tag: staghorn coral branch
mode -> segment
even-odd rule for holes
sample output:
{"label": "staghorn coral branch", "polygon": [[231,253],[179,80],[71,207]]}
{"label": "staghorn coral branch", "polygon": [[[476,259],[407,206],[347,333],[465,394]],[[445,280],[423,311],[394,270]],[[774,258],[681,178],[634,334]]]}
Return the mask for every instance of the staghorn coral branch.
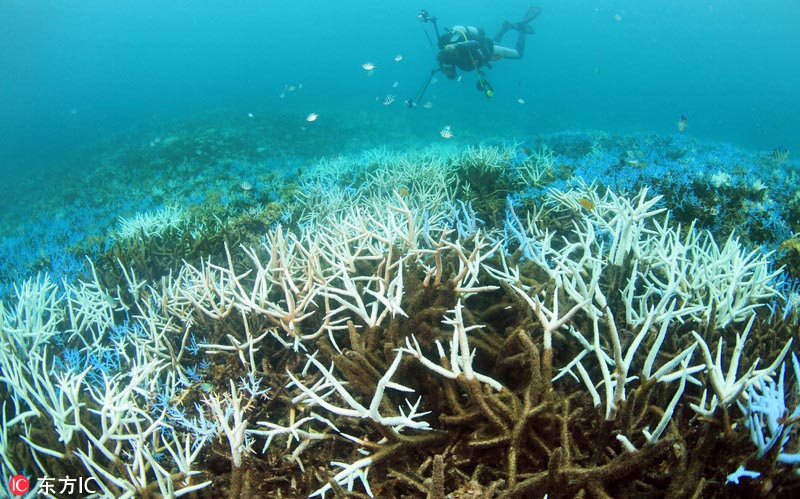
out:
{"label": "staghorn coral branch", "polygon": [[217,354],[223,352],[233,352],[237,354],[240,361],[245,368],[251,373],[256,368],[255,353],[260,349],[255,347],[259,343],[266,337],[271,334],[275,334],[273,330],[268,330],[256,337],[252,335],[247,317],[243,311],[241,313],[245,331],[245,340],[243,342],[231,334],[225,335],[232,345],[226,345],[206,343],[199,344],[199,347],[207,351],[212,354]]}
{"label": "staghorn coral branch", "polygon": [[552,369],[553,353],[552,336],[553,332],[562,327],[572,318],[574,314],[583,309],[587,304],[591,303],[591,297],[585,299],[581,302],[577,303],[568,311],[563,315],[559,315],[559,302],[558,297],[562,282],[561,278],[556,278],[556,285],[553,291],[552,305],[551,309],[546,308],[538,296],[531,296],[521,288],[514,285],[510,286],[532,309],[543,328],[543,346],[542,369],[545,382],[549,383],[552,377]]}
{"label": "staghorn coral branch", "polygon": [[228,440],[234,468],[241,468],[243,451],[246,450],[246,431],[248,422],[244,415],[250,404],[242,406],[242,396],[237,390],[233,380],[229,380],[230,392],[221,397],[213,393],[204,395],[204,402],[210,409],[220,428]]}
{"label": "staghorn coral branch", "polygon": [[[467,333],[472,330],[481,328],[484,326],[476,325],[465,327],[463,321],[461,300],[459,299],[455,308],[449,312],[454,314],[453,318],[444,317],[443,323],[453,326],[453,334],[450,346],[450,369],[436,364],[425,357],[416,339],[412,334],[411,341],[406,337],[406,347],[400,350],[410,354],[419,360],[425,367],[442,376],[451,379],[455,379],[462,375],[469,380],[475,379],[490,386],[494,389],[500,391],[503,387],[501,383],[489,377],[476,372],[472,367],[474,353],[470,349]],[[443,347],[437,339],[436,343],[440,359],[446,358]]]}
{"label": "staghorn coral branch", "polygon": [[[310,364],[316,367],[323,377],[320,381],[311,388],[304,385],[295,375],[288,371],[286,372],[291,380],[290,386],[297,386],[312,405],[318,405],[327,411],[337,415],[354,418],[367,418],[382,426],[393,429],[398,432],[407,427],[420,430],[430,429],[429,423],[422,421],[416,421],[415,418],[423,416],[428,413],[416,413],[419,402],[413,405],[409,404],[411,410],[407,416],[400,408],[400,416],[386,417],[380,414],[379,409],[386,387],[405,392],[414,392],[410,388],[390,381],[396,372],[402,358],[403,351],[398,351],[392,363],[378,383],[368,408],[361,404],[346,389],[343,382],[339,381],[333,373],[333,367],[327,368],[312,356],[308,356]],[[329,402],[325,399],[331,392],[335,392],[344,400],[348,407],[340,407]],[[321,396],[319,392],[331,389]],[[296,399],[292,402],[297,403],[300,399]]]}
{"label": "staghorn coral branch", "polygon": [[485,237],[482,236],[479,229],[473,238],[474,247],[468,256],[459,241],[452,243],[448,241],[442,241],[445,247],[453,250],[456,254],[458,258],[459,266],[456,276],[452,279],[455,291],[467,297],[474,293],[484,291],[492,291],[499,288],[496,286],[477,286],[481,268],[485,267],[484,261],[492,257],[492,256],[502,244],[499,242],[495,243],[488,251],[482,251],[489,246]]}
{"label": "staghorn coral branch", "polygon": [[750,386],[758,380],[766,378],[774,374],[776,370],[788,352],[794,339],[790,338],[772,364],[762,369],[757,369],[760,358],[755,361],[742,376],[738,376],[742,353],[746,343],[748,335],[756,318],[756,314],[752,314],[742,334],[737,334],[737,340],[730,361],[727,372],[723,371],[722,354],[723,346],[721,337],[718,345],[716,357],[712,358],[711,352],[704,338],[693,331],[692,333],[700,347],[701,351],[705,360],[709,381],[713,395],[708,405],[706,405],[707,395],[707,390],[704,391],[700,404],[691,404],[691,408],[701,415],[711,417],[718,407],[726,408],[735,400]]}

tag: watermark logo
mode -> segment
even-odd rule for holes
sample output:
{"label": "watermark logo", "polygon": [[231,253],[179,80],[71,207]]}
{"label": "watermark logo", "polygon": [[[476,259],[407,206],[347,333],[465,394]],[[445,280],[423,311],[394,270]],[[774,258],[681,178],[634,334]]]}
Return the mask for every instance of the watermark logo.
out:
{"label": "watermark logo", "polygon": [[39,487],[39,493],[44,495],[51,496],[57,494],[71,496],[77,493],[82,496],[88,494],[94,494],[98,491],[90,485],[97,480],[93,477],[83,478],[85,477],[72,478],[68,475],[64,478],[55,479],[50,477],[41,478],[37,479]]}
{"label": "watermark logo", "polygon": [[[84,477],[72,478],[67,475],[65,478],[58,478],[46,477],[37,479],[37,491],[40,496],[54,497],[56,494],[69,496],[73,496],[77,494],[81,496],[98,493],[97,487],[97,480],[93,477]],[[14,476],[9,480],[8,487],[11,494],[15,496],[23,496],[31,490],[31,485],[30,480],[25,476],[20,474]]]}
{"label": "watermark logo", "polygon": [[21,496],[27,493],[30,488],[30,483],[27,477],[23,475],[15,475],[10,479],[8,484],[9,490],[13,495],[17,496]]}

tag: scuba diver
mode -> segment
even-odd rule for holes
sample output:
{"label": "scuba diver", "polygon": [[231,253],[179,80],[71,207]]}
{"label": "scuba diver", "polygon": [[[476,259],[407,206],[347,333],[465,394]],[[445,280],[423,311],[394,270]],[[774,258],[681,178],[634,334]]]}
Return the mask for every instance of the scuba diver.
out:
{"label": "scuba diver", "polygon": [[[433,70],[415,99],[406,99],[406,105],[411,108],[419,102],[433,76],[437,71],[441,71],[450,79],[458,78],[456,68],[466,71],[476,70],[477,80],[476,88],[488,97],[492,97],[493,89],[487,80],[483,68],[491,68],[491,62],[503,59],[521,59],[524,55],[526,36],[535,32],[528,24],[542,12],[540,7],[531,6],[521,21],[514,23],[505,21],[493,39],[486,36],[483,29],[471,26],[456,26],[440,34],[437,23],[437,18],[431,16],[423,9],[417,17],[424,23],[432,22],[436,36],[438,51],[436,58],[439,66]],[[515,48],[499,45],[506,33],[512,29],[518,32]],[[428,41],[433,45],[427,31]]]}

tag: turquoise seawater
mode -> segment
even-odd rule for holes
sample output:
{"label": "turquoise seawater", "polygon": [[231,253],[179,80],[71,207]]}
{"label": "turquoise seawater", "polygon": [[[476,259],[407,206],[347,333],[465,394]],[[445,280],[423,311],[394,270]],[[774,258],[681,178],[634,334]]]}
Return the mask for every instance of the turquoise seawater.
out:
{"label": "turquoise seawater", "polygon": [[[800,47],[798,1],[544,1],[525,39],[525,57],[478,64],[475,51],[464,59],[474,66],[449,79],[439,64],[437,38],[458,25],[481,27],[489,37],[528,12],[528,3],[442,0],[423,6],[402,1],[79,2],[11,0],[0,5],[0,299],[1,497],[49,493],[57,497],[303,497],[351,493],[376,497],[753,496],[790,496],[798,487],[798,372],[794,346],[800,314],[800,196],[798,190]],[[512,28],[499,43],[514,48],[518,33]],[[81,477],[70,492],[65,476]]]}

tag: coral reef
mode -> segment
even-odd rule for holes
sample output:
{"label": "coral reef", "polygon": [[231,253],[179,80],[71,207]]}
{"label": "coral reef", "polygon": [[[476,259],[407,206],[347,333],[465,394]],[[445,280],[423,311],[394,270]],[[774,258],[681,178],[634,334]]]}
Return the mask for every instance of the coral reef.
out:
{"label": "coral reef", "polygon": [[[687,196],[754,199],[766,190],[760,185],[727,191],[738,180],[702,173],[679,181],[686,169],[669,167],[671,177],[626,179],[609,171],[622,165],[641,174],[654,169],[656,145],[679,162],[699,146],[640,143],[640,148],[609,154],[605,136],[571,139],[565,134],[531,146],[497,145],[395,152],[379,150],[320,160],[274,194],[249,201],[260,179],[249,180],[232,201],[143,212],[118,223],[113,243],[91,254],[82,278],[56,283],[46,272],[21,282],[0,303],[0,383],[3,402],[0,461],[5,478],[25,471],[33,477],[90,476],[98,494],[114,497],[540,497],[708,497],[793,494],[797,490],[796,391],[784,375],[790,353],[798,321],[791,283],[766,253],[747,245],[773,236],[738,234],[690,216],[699,209]],[[590,163],[611,169],[590,183],[570,177]],[[664,194],[673,181],[684,189]]]}

